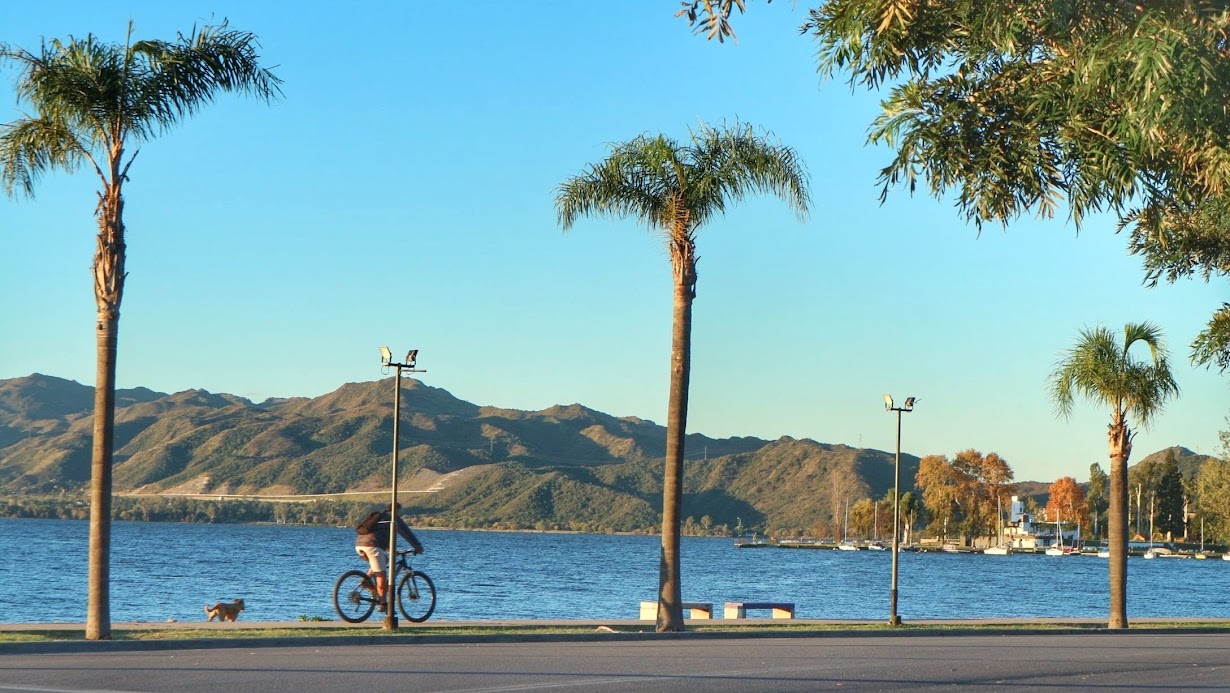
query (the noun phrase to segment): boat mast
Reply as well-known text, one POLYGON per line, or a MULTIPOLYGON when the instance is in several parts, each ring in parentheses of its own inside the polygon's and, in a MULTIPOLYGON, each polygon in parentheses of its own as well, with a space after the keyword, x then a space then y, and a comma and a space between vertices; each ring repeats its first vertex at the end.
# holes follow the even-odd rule
POLYGON ((1003 533, 1002 510, 1002 496, 997 492, 997 545, 1003 546, 1003 533))
POLYGON ((843 532, 843 542, 848 542, 849 540, 848 534, 849 516, 849 501, 848 496, 845 500, 845 512, 843 532))

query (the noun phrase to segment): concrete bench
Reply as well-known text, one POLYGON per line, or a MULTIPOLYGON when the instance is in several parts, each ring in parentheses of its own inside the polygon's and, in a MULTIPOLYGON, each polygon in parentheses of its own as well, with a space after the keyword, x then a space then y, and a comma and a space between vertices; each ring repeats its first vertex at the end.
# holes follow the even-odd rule
MULTIPOLYGON (((701 620, 712 619, 713 603, 699 603, 683 602, 682 608, 691 612, 689 618, 701 620)), ((642 601, 640 604, 640 620, 657 620, 658 601, 642 601)))
POLYGON ((745 619, 747 610, 770 610, 772 619, 794 619, 795 603, 763 602, 726 602, 723 615, 725 619, 745 619))

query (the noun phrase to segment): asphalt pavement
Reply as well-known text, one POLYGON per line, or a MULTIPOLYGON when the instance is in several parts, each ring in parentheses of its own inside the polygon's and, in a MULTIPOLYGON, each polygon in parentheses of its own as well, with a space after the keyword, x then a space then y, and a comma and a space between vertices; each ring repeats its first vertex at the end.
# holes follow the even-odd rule
POLYGON ((881 630, 875 638, 840 632, 819 637, 699 637, 702 633, 634 639, 459 643, 441 642, 401 643, 387 640, 380 646, 358 643, 326 647, 308 644, 167 651, 102 651, 48 654, 12 653, 0 657, 0 691, 91 692, 226 692, 266 689, 302 692, 364 690, 413 690, 417 692, 592 691, 779 691, 1014 690, 1197 691, 1230 690, 1230 632, 1160 633, 1144 630, 1063 633, 1028 631, 1007 635, 939 635, 919 638, 881 630))

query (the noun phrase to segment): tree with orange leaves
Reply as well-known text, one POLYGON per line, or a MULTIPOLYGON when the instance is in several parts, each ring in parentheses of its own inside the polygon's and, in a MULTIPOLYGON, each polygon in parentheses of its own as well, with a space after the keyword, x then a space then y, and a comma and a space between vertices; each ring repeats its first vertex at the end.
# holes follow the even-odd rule
POLYGON ((1049 500, 1045 509, 1048 521, 1079 522, 1084 526, 1089 526, 1089 510, 1085 492, 1073 477, 1065 476, 1052 483, 1049 489, 1049 500))

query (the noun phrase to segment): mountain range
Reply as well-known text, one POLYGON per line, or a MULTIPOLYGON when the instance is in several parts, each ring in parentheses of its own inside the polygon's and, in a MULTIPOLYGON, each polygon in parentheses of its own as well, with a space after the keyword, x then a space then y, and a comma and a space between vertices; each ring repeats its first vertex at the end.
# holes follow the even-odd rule
MULTIPOLYGON (((652 530, 659 521, 665 427, 640 418, 613 416, 575 404, 528 412, 473 404, 408 377, 402 381, 398 460, 399 495, 410 512, 509 527, 567 527, 579 524, 617 531, 652 530)), ((117 390, 114 454, 114 489, 117 496, 296 497, 364 498, 364 494, 387 493, 391 477, 393 382, 388 380, 348 384, 317 398, 272 399, 257 403, 234 395, 195 390, 166 394, 143 388, 117 390)), ((880 498, 893 487, 893 453, 784 437, 774 441, 748 437, 714 438, 692 433, 686 440, 684 516, 718 525, 756 527, 777 532, 830 533, 847 499, 880 498)), ((0 381, 0 496, 30 496, 79 492, 89 487, 94 388, 61 378, 36 374, 0 381)), ((919 457, 902 453, 902 492, 912 490, 919 457)))

